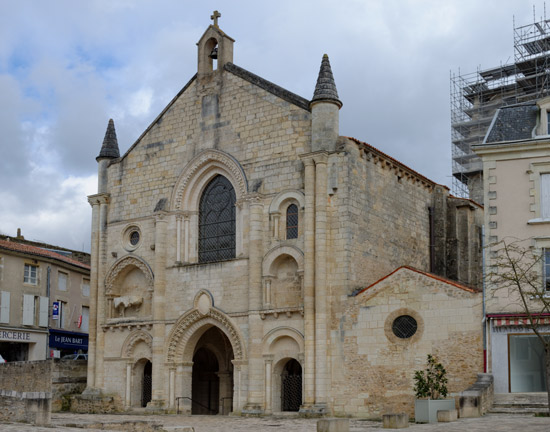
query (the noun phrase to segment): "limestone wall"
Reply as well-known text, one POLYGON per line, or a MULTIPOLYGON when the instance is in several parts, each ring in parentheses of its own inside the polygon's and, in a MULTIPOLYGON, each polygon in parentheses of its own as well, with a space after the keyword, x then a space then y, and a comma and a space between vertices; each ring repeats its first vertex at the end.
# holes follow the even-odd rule
POLYGON ((69 409, 69 396, 82 393, 86 387, 87 367, 87 360, 55 360, 53 364, 51 377, 52 395, 52 411, 55 412, 69 409))
POLYGON ((212 82, 200 83, 192 81, 189 86, 124 157, 109 167, 109 190, 111 194, 110 221, 133 219, 147 216, 152 212, 160 198, 170 199, 172 189, 178 176, 189 161, 203 150, 213 148, 228 152, 241 163, 247 175, 250 188, 267 194, 301 186, 301 163, 296 155, 307 151, 310 145, 310 113, 278 98, 272 94, 228 72, 216 76, 212 82))
POLYGON ((51 379, 52 361, 17 362, 0 364, 0 421, 19 422, 41 424, 48 424, 50 420, 52 389, 51 379))
POLYGON ((476 381, 477 374, 483 370, 483 361, 481 319, 481 293, 472 292, 413 270, 401 269, 374 286, 348 301, 348 307, 337 331, 333 331, 334 338, 342 349, 333 351, 332 394, 335 414, 380 418, 384 412, 406 412, 413 416, 414 408, 413 375, 415 370, 425 369, 427 353, 436 355, 447 370, 449 379, 448 388, 451 393, 463 391, 476 381), (392 331, 392 323, 399 315, 411 315, 418 321, 418 329, 415 335, 408 339, 399 339, 392 331))

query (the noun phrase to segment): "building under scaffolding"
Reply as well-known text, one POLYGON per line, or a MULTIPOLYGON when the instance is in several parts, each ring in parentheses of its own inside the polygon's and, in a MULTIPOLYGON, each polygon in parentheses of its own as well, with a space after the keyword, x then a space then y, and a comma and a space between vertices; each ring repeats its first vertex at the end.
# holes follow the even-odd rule
POLYGON ((451 75, 451 108, 453 191, 457 196, 468 197, 483 204, 483 180, 481 159, 472 150, 472 146, 483 142, 496 110, 502 106, 541 98, 550 95, 550 21, 545 18, 539 22, 519 27, 514 27, 514 63, 463 75, 451 75))

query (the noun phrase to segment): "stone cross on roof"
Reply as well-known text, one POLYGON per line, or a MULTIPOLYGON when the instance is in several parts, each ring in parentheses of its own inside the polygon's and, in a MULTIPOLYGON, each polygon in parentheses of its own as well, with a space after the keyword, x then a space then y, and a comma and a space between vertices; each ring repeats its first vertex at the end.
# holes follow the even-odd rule
POLYGON ((218 18, 221 17, 221 13, 218 12, 220 11, 215 10, 211 16, 210 18, 214 21, 213 25, 216 27, 218 27, 218 18))

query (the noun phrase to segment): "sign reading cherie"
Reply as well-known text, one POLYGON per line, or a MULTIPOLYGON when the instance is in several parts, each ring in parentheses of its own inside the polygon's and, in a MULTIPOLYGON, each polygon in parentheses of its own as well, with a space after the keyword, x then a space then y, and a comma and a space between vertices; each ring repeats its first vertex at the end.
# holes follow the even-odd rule
POLYGON ((0 338, 3 339, 13 340, 30 341, 30 333, 26 332, 12 331, 0 330, 0 338))

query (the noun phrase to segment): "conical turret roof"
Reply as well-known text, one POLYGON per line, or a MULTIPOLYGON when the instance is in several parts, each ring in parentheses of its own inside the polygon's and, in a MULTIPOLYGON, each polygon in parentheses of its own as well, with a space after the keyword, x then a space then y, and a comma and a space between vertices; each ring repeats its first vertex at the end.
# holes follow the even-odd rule
POLYGON ((328 55, 324 53, 319 74, 314 93, 311 103, 318 102, 329 102, 334 103, 341 108, 343 103, 339 99, 334 79, 329 60, 328 55))
POLYGON ((108 123, 107 129, 105 135, 100 153, 96 160, 102 158, 119 158, 120 156, 115 128, 113 119, 110 119, 108 123))

